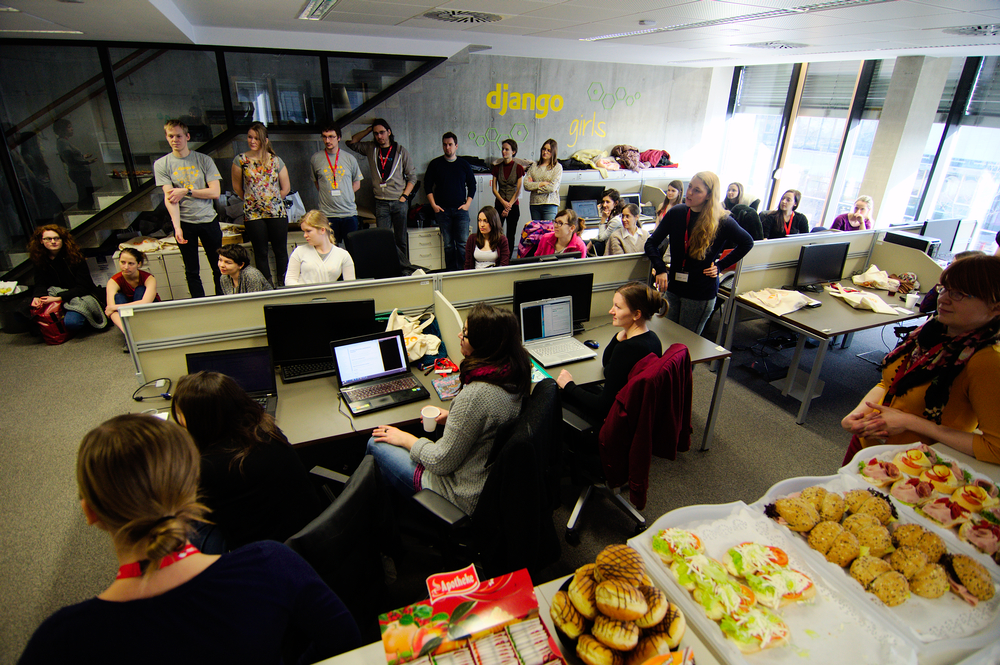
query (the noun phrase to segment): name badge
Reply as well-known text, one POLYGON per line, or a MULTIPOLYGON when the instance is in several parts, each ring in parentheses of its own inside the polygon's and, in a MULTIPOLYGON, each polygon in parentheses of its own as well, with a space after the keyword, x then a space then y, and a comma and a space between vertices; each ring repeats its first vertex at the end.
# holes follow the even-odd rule
POLYGON ((682 272, 676 272, 674 278, 676 281, 684 283, 688 282, 688 273, 682 272))
POLYGON ((342 192, 338 189, 332 189, 331 192, 331 196, 336 197, 342 196, 342 192))

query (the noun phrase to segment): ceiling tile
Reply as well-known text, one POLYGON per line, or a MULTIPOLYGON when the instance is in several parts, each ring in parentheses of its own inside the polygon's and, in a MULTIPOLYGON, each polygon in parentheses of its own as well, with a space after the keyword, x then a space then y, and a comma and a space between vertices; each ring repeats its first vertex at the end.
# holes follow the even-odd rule
POLYGON ((395 25, 400 24, 408 17, 403 17, 387 15, 380 16, 371 14, 364 14, 348 12, 342 12, 332 11, 326 17, 323 22, 329 21, 347 23, 354 23, 368 25, 395 25))
POLYGON ((907 17, 930 16, 950 13, 950 10, 946 8, 914 3, 907 0, 900 0, 893 2, 817 12, 826 16, 860 22, 887 20, 897 20, 907 17))
POLYGON ((358 14, 378 16, 388 16, 408 18, 423 13, 425 8, 402 4, 379 2, 373 2, 369 0, 340 0, 332 11, 328 14, 327 18, 340 14, 358 14))
POLYGON ((615 0, 612 4, 606 0, 568 0, 561 5, 566 8, 587 7, 606 8, 611 4, 623 14, 627 14, 673 8, 689 4, 696 4, 690 0, 615 0))
POLYGON ((453 0, 449 2, 445 0, 436 6, 441 9, 455 9, 491 13, 507 16, 514 16, 543 8, 547 6, 525 0, 505 0, 501 3, 491 0, 453 0))
POLYGON ((1000 4, 995 0, 910 0, 914 4, 921 4, 948 9, 948 10, 964 12, 971 12, 1000 9, 1000 4))
POLYGON ((537 31, 531 28, 514 26, 504 22, 471 25, 465 32, 470 33, 503 34, 520 35, 532 34, 537 31))
POLYGON ((537 16, 545 18, 562 19, 570 18, 575 19, 577 23, 581 23, 612 19, 620 15, 620 12, 606 6, 599 8, 577 7, 569 8, 562 5, 540 8, 522 16, 537 16))

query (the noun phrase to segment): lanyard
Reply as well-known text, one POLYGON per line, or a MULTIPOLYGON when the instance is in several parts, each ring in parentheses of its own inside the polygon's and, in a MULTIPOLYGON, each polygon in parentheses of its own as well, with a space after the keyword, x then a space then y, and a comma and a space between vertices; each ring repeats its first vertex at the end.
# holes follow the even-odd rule
POLYGON ((913 371, 926 364, 942 350, 944 343, 942 342, 934 346, 919 357, 915 363, 913 363, 913 353, 908 354, 904 357, 888 390, 881 403, 884 405, 889 405, 896 395, 896 388, 901 379, 911 371, 913 371))
POLYGON ((793 212, 792 216, 791 216, 786 224, 785 223, 786 236, 791 234, 790 233, 794 220, 794 215, 795 213, 793 212))
MULTIPOLYGON (((199 550, 193 545, 189 544, 181 550, 170 554, 162 559, 159 568, 162 569, 167 567, 178 561, 194 554, 198 554, 199 550)), ((115 580, 139 577, 143 575, 143 569, 142 562, 136 562, 126 563, 120 566, 115 580)))
POLYGON ((380 148, 377 148, 377 156, 380 166, 380 176, 383 182, 387 181, 388 176, 386 173, 386 168, 392 154, 392 145, 387 149, 384 159, 380 148))
POLYGON ((688 208, 686 215, 684 243, 684 252, 681 267, 681 272, 685 272, 686 260, 688 255, 689 241, 690 217, 691 208, 688 208))
POLYGON ((327 161, 330 166, 333 177, 333 189, 337 189, 337 165, 339 162, 339 146, 338 148, 336 157, 333 163, 330 162, 328 152, 324 151, 327 161))

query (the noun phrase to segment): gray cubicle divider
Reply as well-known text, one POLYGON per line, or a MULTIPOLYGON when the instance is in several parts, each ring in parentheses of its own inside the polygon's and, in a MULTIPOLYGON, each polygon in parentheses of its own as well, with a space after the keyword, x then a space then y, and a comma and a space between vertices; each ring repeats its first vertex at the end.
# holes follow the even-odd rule
POLYGON ((459 366, 464 358, 461 352, 458 337, 464 326, 463 319, 460 313, 444 295, 441 291, 435 290, 433 294, 434 298, 434 312, 449 359, 459 366))
POLYGON ((905 272, 912 272, 916 274, 920 283, 920 292, 927 292, 939 282, 940 275, 943 269, 940 265, 925 253, 917 249, 886 242, 881 239, 885 234, 880 234, 874 245, 870 260, 875 265, 891 274, 899 274, 905 272))

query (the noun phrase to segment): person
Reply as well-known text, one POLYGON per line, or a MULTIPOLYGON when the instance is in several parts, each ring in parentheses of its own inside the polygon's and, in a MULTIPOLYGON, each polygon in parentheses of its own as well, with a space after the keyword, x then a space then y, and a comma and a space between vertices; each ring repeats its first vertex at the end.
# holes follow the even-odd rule
POLYGON ((872 228, 872 221, 870 218, 873 208, 873 199, 866 195, 862 195, 855 201, 852 212, 843 214, 836 216, 830 228, 839 231, 866 230, 872 228))
POLYGON ((477 221, 477 232, 470 235, 467 241, 465 252, 464 269, 483 269, 491 267, 510 265, 510 249, 501 227, 500 216, 496 209, 490 206, 486 206, 479 211, 477 221))
POLYGON ((263 540, 283 541, 299 531, 324 509, 323 503, 299 457, 270 415, 229 376, 216 372, 199 372, 180 377, 171 404, 171 415, 192 437, 201 455, 200 495, 210 512, 208 517, 213 524, 199 530, 211 544, 215 553, 263 540))
POLYGON ((171 153, 156 160, 154 164, 155 183, 164 191, 164 201, 173 224, 175 237, 184 263, 186 281, 192 298, 205 297, 205 292, 200 275, 198 251, 199 240, 211 264, 216 295, 221 293, 219 268, 213 258, 222 244, 222 232, 213 202, 221 193, 221 176, 213 158, 188 149, 189 136, 187 125, 172 118, 164 126, 167 140, 171 147, 171 153))
POLYGON ((731 211, 734 206, 742 204, 745 205, 748 203, 747 198, 744 193, 744 189, 742 184, 738 182, 733 182, 728 185, 726 196, 723 202, 724 209, 731 211))
POLYGON ((94 197, 94 189, 90 165, 96 162, 97 158, 88 153, 84 153, 73 145, 70 141, 74 134, 74 128, 72 122, 65 118, 59 118, 53 124, 53 130, 57 137, 56 148, 61 161, 65 164, 68 177, 75 185, 77 192, 77 208, 81 210, 95 210, 94 197))
POLYGON ((368 453, 373 455, 381 475, 398 496, 409 497, 421 488, 428 488, 441 495, 468 514, 473 513, 486 480, 488 470, 485 464, 500 428, 520 416, 523 401, 530 388, 531 363, 527 352, 522 345, 518 319, 513 312, 484 303, 477 303, 473 308, 459 337, 464 359, 460 366, 461 389, 454 400, 450 411, 442 409, 436 421, 444 426, 443 436, 437 441, 416 437, 391 426, 376 427, 368 444, 368 453))
POLYGON ((645 253, 652 263, 657 290, 664 293, 669 306, 668 318, 700 335, 713 311, 719 284, 718 274, 744 257, 753 246, 753 240, 723 208, 719 194, 720 184, 717 174, 704 171, 694 175, 689 184, 684 204, 670 209, 647 240, 645 246, 645 253), (662 240, 668 236, 671 260, 668 270, 659 247, 662 240), (719 258, 727 242, 732 242, 736 248, 723 258, 719 258))
POLYGON ((359 224, 357 215, 356 194, 360 187, 363 176, 357 160, 353 155, 339 148, 342 133, 339 125, 329 122, 320 128, 324 149, 312 155, 310 165, 319 200, 319 209, 327 218, 331 231, 331 235, 343 243, 348 234, 358 229, 359 224))
POLYGON ((278 286, 287 268, 288 256, 287 245, 288 221, 284 200, 291 188, 286 164, 276 155, 269 139, 266 127, 261 122, 253 122, 247 133, 248 151, 237 155, 233 161, 231 172, 233 191, 244 200, 244 221, 245 233, 253 248, 256 268, 267 280, 273 284, 268 257, 268 243, 274 252, 278 286))
POLYGON ((539 160, 528 169, 523 184, 525 189, 531 192, 529 209, 533 220, 551 220, 555 218, 560 198, 559 189, 562 176, 562 168, 557 159, 558 146, 556 141, 550 138, 544 142, 540 150, 539 160))
POLYGON ((612 234, 622 227, 621 213, 623 206, 619 193, 616 189, 610 188, 603 192, 599 207, 600 218, 598 235, 586 244, 588 256, 600 256, 606 254, 607 243, 612 234))
POLYGON ((33 232, 28 244, 28 254, 35 266, 35 286, 30 306, 34 308, 52 302, 62 302, 63 321, 68 333, 78 333, 88 325, 96 329, 103 329, 107 323, 101 291, 94 283, 84 256, 68 229, 54 224, 40 226, 33 232))
POLYGON ((586 247, 579 235, 584 229, 583 220, 579 219, 575 211, 568 209, 564 209, 557 214, 553 223, 553 231, 543 235, 539 240, 535 256, 550 255, 565 252, 580 252, 582 257, 586 257, 586 247))
POLYGON ((469 236, 469 208, 476 193, 476 181, 471 167, 467 161, 457 156, 457 137, 453 132, 447 132, 442 137, 442 145, 443 155, 430 161, 426 172, 424 185, 428 202, 435 214, 435 220, 442 236, 446 266, 448 270, 461 270, 460 240, 469 236))
POLYGON ((313 210, 306 213, 299 222, 307 244, 298 246, 291 254, 285 280, 286 286, 334 282, 342 278, 346 281, 356 279, 354 260, 348 252, 335 245, 336 241, 326 217, 320 210, 313 210))
POLYGON ((360 631, 345 606, 303 559, 279 542, 259 542, 220 556, 202 553, 188 542, 194 524, 204 520, 205 507, 198 502, 199 454, 189 434, 176 424, 141 413, 114 417, 85 434, 79 449, 76 468, 80 502, 87 524, 108 533, 119 565, 117 576, 97 597, 61 609, 44 621, 30 639, 18 663, 25 664, 67 662, 135 663, 137 658, 151 665, 177 662, 176 650, 162 647, 165 634, 184 635, 185 650, 198 662, 278 663, 283 661, 283 643, 290 634, 308 641, 301 662, 314 662, 361 646, 360 631))
POLYGON ((491 186, 495 199, 494 207, 498 211, 506 230, 506 236, 509 247, 514 247, 517 236, 517 229, 520 216, 519 198, 522 189, 525 170, 521 165, 514 161, 518 148, 517 142, 513 139, 506 139, 501 143, 502 153, 502 160, 492 167, 492 175, 491 186))
POLYGON ((996 464, 1000 462, 1000 391, 997 387, 1000 380, 1000 256, 976 255, 957 260, 943 271, 940 278, 937 314, 907 336, 881 363, 882 379, 842 421, 842 426, 853 435, 843 464, 848 463, 860 448, 880 444, 940 443, 980 460, 996 464))
POLYGON ((639 282, 630 282, 616 289, 610 311, 613 326, 620 328, 605 348, 603 356, 604 384, 594 389, 577 385, 569 371, 563 369, 556 380, 566 401, 578 407, 591 424, 598 425, 604 421, 618 393, 627 383, 630 372, 637 362, 651 353, 662 355, 662 345, 657 335, 646 326, 653 315, 660 315, 666 305, 660 293, 648 286, 639 282))
POLYGON ((401 262, 407 263, 404 240, 407 218, 409 197, 417 183, 416 169, 407 150, 397 142, 387 121, 378 117, 372 122, 371 126, 353 135, 347 146, 368 158, 375 202, 376 223, 378 228, 392 228, 401 262), (369 133, 373 133, 374 141, 361 141, 369 133))
POLYGON ((797 208, 801 200, 801 192, 797 190, 786 190, 779 201, 778 209, 759 215, 765 239, 781 238, 795 234, 805 234, 810 232, 808 220, 804 214, 797 212, 797 208))
POLYGON ((679 180, 674 180, 670 182, 665 190, 665 196, 664 200, 657 211, 657 219, 659 222, 669 209, 683 202, 683 191, 684 193, 683 183, 679 180))
POLYGON ((604 256, 635 253, 643 253, 648 234, 638 223, 638 219, 640 211, 638 205, 629 202, 621 211, 622 226, 615 230, 609 238, 604 256))
MULTIPOLYGON (((106 304, 105 313, 124 334, 124 329, 119 312, 120 307, 129 304, 142 304, 160 301, 155 276, 140 269, 145 262, 145 254, 136 248, 126 247, 119 254, 119 272, 112 276, 106 287, 106 304)), ((122 350, 128 352, 127 344, 122 350)))
POLYGON ((256 268, 249 266, 250 259, 246 249, 238 244, 229 244, 217 249, 218 265, 222 276, 220 280, 221 289, 224 295, 259 292, 273 290, 271 282, 256 268))

